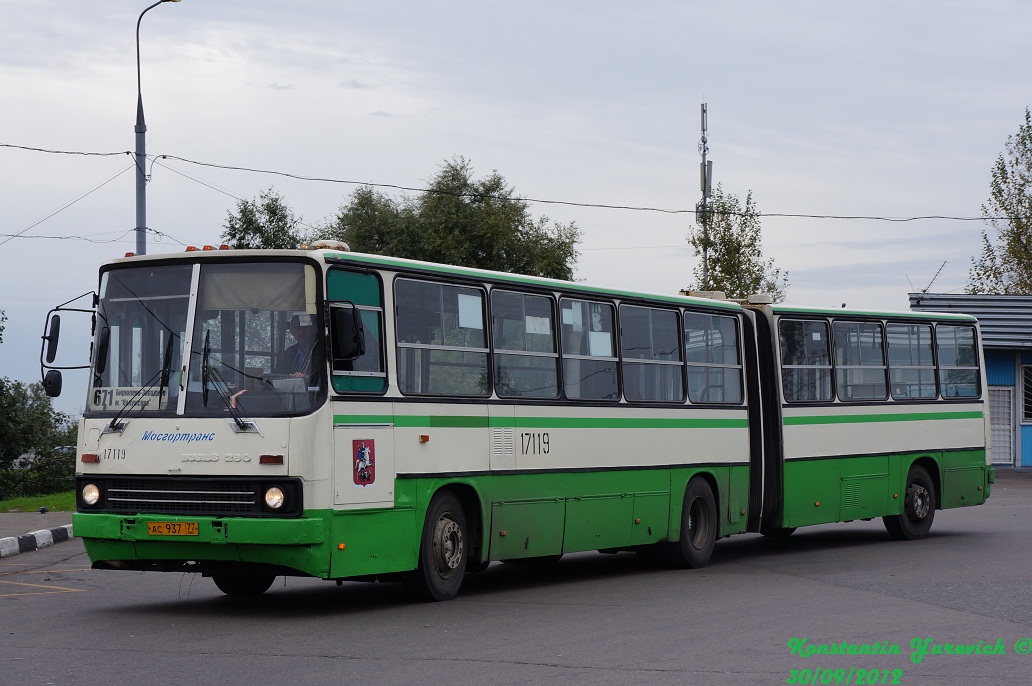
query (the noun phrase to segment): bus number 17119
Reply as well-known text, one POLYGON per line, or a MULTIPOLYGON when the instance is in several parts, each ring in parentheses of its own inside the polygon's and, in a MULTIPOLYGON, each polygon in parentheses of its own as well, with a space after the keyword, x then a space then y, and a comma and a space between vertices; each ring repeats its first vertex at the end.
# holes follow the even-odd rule
POLYGON ((521 436, 522 454, 529 455, 548 454, 550 450, 549 439, 549 435, 547 432, 541 433, 523 432, 521 436))

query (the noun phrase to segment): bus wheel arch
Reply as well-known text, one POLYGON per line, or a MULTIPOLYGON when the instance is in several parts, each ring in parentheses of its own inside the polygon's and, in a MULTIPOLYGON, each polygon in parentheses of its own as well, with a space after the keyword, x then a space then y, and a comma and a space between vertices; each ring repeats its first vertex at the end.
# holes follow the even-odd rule
POLYGON ((717 490, 711 474, 701 473, 693 476, 686 485, 681 514, 680 534, 677 541, 662 544, 663 556, 670 565, 676 568, 700 568, 708 565, 719 531, 720 524, 717 503, 717 490))
POLYGON ((921 467, 926 471, 930 478, 934 489, 933 493, 934 497, 933 508, 937 510, 942 509, 941 504, 941 496, 942 492, 940 470, 939 464, 936 460, 929 456, 924 456, 916 459, 911 463, 910 470, 915 466, 921 467))

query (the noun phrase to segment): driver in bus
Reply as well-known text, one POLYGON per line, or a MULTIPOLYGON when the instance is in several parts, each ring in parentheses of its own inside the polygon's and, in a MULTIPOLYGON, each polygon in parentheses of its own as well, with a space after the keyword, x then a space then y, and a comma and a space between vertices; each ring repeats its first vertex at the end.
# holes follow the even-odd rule
POLYGON ((285 349, 281 356, 276 372, 289 375, 296 378, 307 378, 311 376, 313 365, 313 355, 316 335, 310 314, 302 315, 295 315, 290 319, 289 330, 296 343, 285 349))

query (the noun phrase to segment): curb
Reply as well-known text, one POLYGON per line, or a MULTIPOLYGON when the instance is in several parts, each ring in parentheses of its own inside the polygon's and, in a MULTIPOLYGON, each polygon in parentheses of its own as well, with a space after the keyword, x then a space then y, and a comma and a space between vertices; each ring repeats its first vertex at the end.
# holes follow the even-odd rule
POLYGON ((20 536, 0 538, 0 558, 7 558, 22 553, 36 550, 69 540, 72 536, 72 525, 70 524, 50 529, 44 529, 30 532, 20 536))

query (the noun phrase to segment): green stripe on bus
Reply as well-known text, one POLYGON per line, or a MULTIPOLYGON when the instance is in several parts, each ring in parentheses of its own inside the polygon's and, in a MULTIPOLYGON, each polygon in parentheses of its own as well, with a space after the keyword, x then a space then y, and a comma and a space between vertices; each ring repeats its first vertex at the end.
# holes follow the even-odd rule
POLYGON ((590 428, 623 429, 662 429, 666 428, 683 429, 715 428, 724 429, 743 429, 749 426, 746 418, 652 418, 614 417, 610 418, 570 417, 521 417, 513 419, 509 417, 466 416, 352 415, 334 415, 334 425, 393 424, 397 427, 416 428, 424 427, 479 428, 590 428))
POLYGON ((984 414, 980 411, 966 411, 964 412, 941 412, 861 415, 818 415, 791 417, 785 417, 783 422, 785 426, 800 425, 867 423, 952 420, 967 419, 982 419, 984 414))

